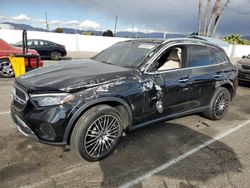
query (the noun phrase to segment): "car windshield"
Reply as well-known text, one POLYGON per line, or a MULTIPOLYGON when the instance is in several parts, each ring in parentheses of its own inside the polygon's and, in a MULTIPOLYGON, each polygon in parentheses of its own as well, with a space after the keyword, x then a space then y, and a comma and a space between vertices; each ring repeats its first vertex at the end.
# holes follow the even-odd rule
POLYGON ((103 51, 93 58, 94 59, 101 62, 119 66, 129 68, 137 68, 150 53, 151 52, 161 45, 158 43, 149 42, 135 41, 127 41, 125 42, 121 42, 114 45, 110 47, 103 51))
POLYGON ((14 44, 15 45, 22 45, 22 41, 20 41, 14 44))

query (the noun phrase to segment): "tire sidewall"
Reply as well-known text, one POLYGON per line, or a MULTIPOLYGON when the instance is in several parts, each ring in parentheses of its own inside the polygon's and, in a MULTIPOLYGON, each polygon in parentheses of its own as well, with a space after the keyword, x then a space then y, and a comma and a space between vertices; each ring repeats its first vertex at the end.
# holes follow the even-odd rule
POLYGON ((95 110, 92 109, 88 112, 81 116, 81 117, 76 124, 77 133, 76 133, 72 135, 76 138, 72 138, 75 150, 76 150, 79 156, 84 158, 89 161, 97 161, 105 158, 111 154, 115 149, 119 141, 122 134, 122 120, 120 115, 119 112, 115 109, 111 107, 104 105, 106 106, 100 106, 94 109, 95 110), (119 127, 118 137, 116 141, 112 146, 110 150, 108 151, 103 155, 99 157, 94 157, 89 155, 85 149, 85 137, 87 133, 89 128, 95 120, 104 115, 112 115, 116 117, 119 122, 120 126, 119 127))

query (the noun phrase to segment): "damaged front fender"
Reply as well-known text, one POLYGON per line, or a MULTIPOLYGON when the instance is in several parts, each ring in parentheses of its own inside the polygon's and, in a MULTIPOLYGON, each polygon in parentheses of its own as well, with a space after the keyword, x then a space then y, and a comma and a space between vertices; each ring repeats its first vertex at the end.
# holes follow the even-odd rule
POLYGON ((78 118, 80 117, 80 115, 87 111, 91 106, 96 106, 94 105, 102 104, 108 102, 115 102, 119 103, 124 106, 128 113, 128 127, 129 127, 133 124, 132 116, 133 118, 132 113, 130 106, 123 100, 119 98, 113 97, 105 97, 107 98, 102 98, 94 100, 92 100, 89 102, 81 106, 74 114, 70 120, 64 134, 63 141, 64 142, 68 143, 70 138, 70 135, 78 118))

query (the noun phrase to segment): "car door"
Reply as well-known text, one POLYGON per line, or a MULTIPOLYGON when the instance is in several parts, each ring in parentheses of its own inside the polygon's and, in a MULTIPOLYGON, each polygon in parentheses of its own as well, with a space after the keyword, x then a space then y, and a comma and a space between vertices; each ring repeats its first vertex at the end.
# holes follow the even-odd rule
POLYGON ((39 40, 38 43, 38 49, 36 50, 38 50, 40 55, 43 57, 47 57, 48 52, 46 51, 48 51, 47 47, 45 43, 45 41, 41 40, 39 40))
POLYGON ((195 45, 189 45, 187 48, 188 56, 188 60, 187 67, 190 68, 190 90, 192 94, 188 97, 190 97, 190 101, 193 105, 193 108, 200 108, 204 107, 208 105, 212 97, 215 90, 216 85, 215 87, 216 81, 224 80, 224 73, 223 69, 220 64, 218 64, 213 52, 214 48, 209 46, 202 45, 198 45, 194 44, 195 45))
MULTIPOLYGON (((163 51, 151 66, 146 74, 153 84, 152 85, 152 90, 148 91, 145 91, 145 98, 144 113, 145 121, 149 121, 155 119, 169 117, 182 112, 186 111, 189 106, 189 100, 188 96, 190 95, 189 78, 190 70, 185 68, 186 60, 186 50, 185 46, 174 46, 170 48, 183 48, 182 49, 182 59, 181 66, 178 68, 170 69, 162 71, 157 70, 153 71, 166 51, 163 51)), ((168 47, 166 50, 171 50, 168 47)))

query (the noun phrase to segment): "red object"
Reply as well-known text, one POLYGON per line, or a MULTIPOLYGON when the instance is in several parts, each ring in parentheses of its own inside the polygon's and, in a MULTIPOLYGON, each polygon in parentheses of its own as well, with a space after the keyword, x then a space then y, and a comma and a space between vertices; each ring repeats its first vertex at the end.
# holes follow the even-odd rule
MULTIPOLYGON (((11 55, 22 55, 23 53, 23 49, 19 47, 15 47, 11 45, 4 41, 5 40, 0 39, 0 59, 4 59, 9 57, 11 55)), ((39 55, 39 67, 43 67, 43 61, 42 63, 39 53, 35 50, 28 49, 28 54, 30 54, 39 55)), ((37 65, 36 60, 37 59, 33 58, 31 60, 31 67, 34 68, 38 68, 37 65)), ((28 65, 28 61, 25 57, 25 62, 26 68, 28 65)))

